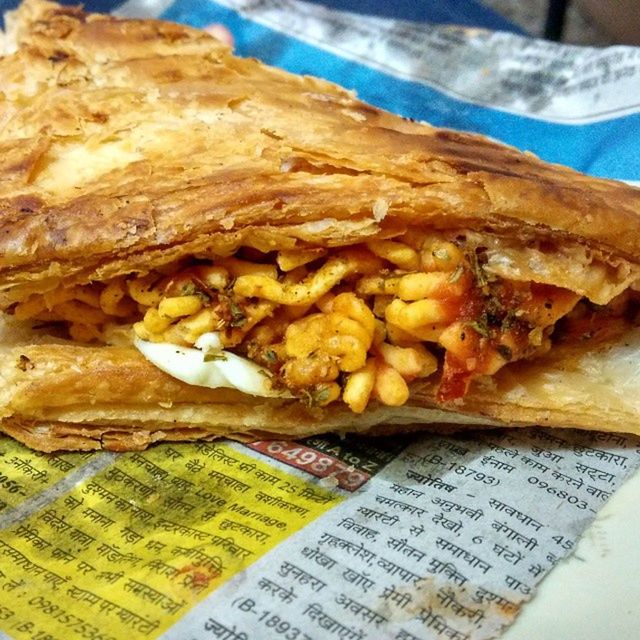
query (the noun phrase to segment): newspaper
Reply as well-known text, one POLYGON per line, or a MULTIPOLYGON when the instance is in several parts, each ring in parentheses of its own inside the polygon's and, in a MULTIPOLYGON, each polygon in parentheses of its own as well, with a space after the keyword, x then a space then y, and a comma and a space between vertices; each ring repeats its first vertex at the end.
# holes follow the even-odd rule
POLYGON ((324 436, 293 442, 162 444, 144 452, 39 454, 7 438, 0 440, 0 628, 11 638, 87 638, 103 640, 127 638, 255 638, 370 639, 491 638, 512 621, 544 575, 572 549, 578 536, 627 475, 640 464, 640 439, 619 434, 531 429, 371 439, 324 436))
MULTIPOLYGON (((620 434, 534 429, 506 429, 455 434, 424 434, 373 439, 325 436, 290 442, 160 444, 145 452, 38 454, 5 437, 0 443, 0 635, 29 640, 146 638, 330 640, 484 639, 497 637, 534 593, 539 582, 568 553, 606 500, 640 464, 640 439, 620 434)), ((510 34, 432 26, 341 13, 295 0, 132 0, 119 7, 122 15, 162 16, 200 26, 221 21, 233 30, 239 51, 298 72, 314 73, 356 89, 364 99, 408 116, 494 135, 540 155, 596 174, 632 180, 640 176, 640 146, 636 144, 640 82, 638 49, 618 47, 603 50, 555 45, 510 34)))

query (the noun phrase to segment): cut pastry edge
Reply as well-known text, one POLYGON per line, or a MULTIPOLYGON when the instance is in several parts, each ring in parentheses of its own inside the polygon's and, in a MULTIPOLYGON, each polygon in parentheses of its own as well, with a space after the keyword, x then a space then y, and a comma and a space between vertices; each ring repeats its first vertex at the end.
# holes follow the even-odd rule
MULTIPOLYGON (((540 401, 527 411, 527 402, 505 384, 512 373, 518 379, 530 361, 553 362, 541 354, 559 348, 552 340, 557 323, 572 314, 580 294, 529 280, 537 274, 556 283, 575 257, 571 251, 530 246, 520 253, 489 234, 416 230, 413 235, 337 249, 310 246, 264 253, 196 260, 150 275, 66 288, 31 297, 11 309, 16 317, 63 321, 77 341, 52 343, 39 350, 37 344, 29 345, 29 330, 22 330, 25 348, 11 353, 0 370, 4 380, 5 411, 29 419, 57 419, 54 414, 60 407, 124 402, 133 425, 137 423, 135 404, 143 402, 160 407, 189 403, 196 394, 201 416, 230 397, 254 410, 263 396, 293 397, 318 409, 341 399, 356 413, 369 412, 368 403, 391 406, 412 405, 425 387, 431 391, 422 396, 426 407, 438 407, 448 412, 480 415, 527 424, 544 421, 561 426, 593 425, 575 404, 566 417, 558 408, 549 413, 554 394, 535 392, 540 401), (137 313, 134 344, 153 367, 132 358, 129 347, 79 346, 96 338, 131 344, 130 324, 118 325, 115 331, 103 332, 99 323, 137 313), (473 391, 458 405, 473 379, 488 379, 522 415, 473 391), (160 377, 161 394, 148 390, 162 370, 171 376, 173 384, 160 377), (133 397, 127 400, 117 385, 123 380, 133 397), (229 387, 231 393, 209 393, 205 388, 229 387), (77 333, 78 315, 86 324, 84 333, 77 333), (440 388, 433 392, 436 370, 440 388), (422 318, 416 325, 414 310, 422 318), (48 386, 47 377, 58 380, 48 386)), ((633 268, 609 267, 585 252, 569 277, 583 282, 575 288, 596 287, 607 298, 632 285, 637 275, 633 268)), ((598 313, 586 304, 567 326, 593 333, 620 322, 637 295, 631 292, 629 300, 618 298, 598 313)), ((590 335, 576 346, 578 354, 598 348, 598 340, 590 335)), ((323 423, 322 429, 341 429, 328 412, 313 419, 323 423)), ((88 423, 96 422, 90 411, 83 419, 88 423)), ((208 426, 214 429, 216 417, 207 417, 208 426)), ((413 419, 434 421, 431 414, 413 419)), ((601 386, 597 390, 605 396, 611 391, 601 386)), ((359 422, 342 418, 347 426, 359 422)), ((127 421, 125 413, 114 419, 127 421)))
POLYGON ((395 414, 386 418, 379 416, 375 417, 359 427, 345 427, 342 421, 326 424, 310 422, 303 426, 298 422, 281 422, 278 429, 259 422, 254 427, 243 430, 232 415, 228 422, 217 425, 204 426, 154 421, 136 423, 127 419, 104 423, 64 421, 36 421, 10 417, 0 422, 0 431, 34 449, 46 452, 90 450, 125 451, 143 450, 156 442, 206 441, 224 438, 244 442, 273 439, 294 440, 330 432, 373 436, 384 436, 397 434, 397 427, 402 426, 402 433, 425 430, 425 424, 429 423, 429 430, 449 432, 472 428, 500 427, 501 423, 484 418, 475 418, 454 414, 450 416, 439 410, 421 410, 422 422, 416 422, 416 416, 401 419, 395 414), (447 420, 436 421, 444 416, 447 420))
POLYGON ((545 231, 567 242, 582 236, 591 244, 631 257, 637 255, 639 192, 553 165, 483 137, 410 122, 357 101, 350 92, 318 79, 299 76, 231 55, 217 40, 186 26, 158 22, 123 20, 44 2, 25 2, 14 16, 21 24, 15 31, 21 50, 3 61, 9 107, 17 109, 7 150, 40 140, 43 122, 58 159, 70 160, 64 148, 71 129, 86 149, 73 164, 56 165, 43 185, 37 178, 26 189, 19 179, 37 177, 35 154, 16 163, 19 188, 6 191, 7 216, 22 219, 27 208, 29 223, 3 227, 3 276, 26 282, 47 275, 52 261, 62 271, 82 271, 85 277, 124 255, 129 263, 183 243, 196 242, 199 234, 235 232, 263 218, 276 227, 302 221, 340 220, 340 228, 359 217, 370 233, 392 220, 405 227, 418 217, 440 219, 456 217, 480 229, 545 231), (140 134, 148 143, 143 161, 121 149, 121 162, 91 165, 104 140, 109 151, 112 136, 127 130, 130 142, 140 134), (287 171, 298 159, 313 165, 313 171, 287 171), (59 75, 64 75, 64 110, 57 99, 59 75), (30 104, 37 103, 35 115, 22 107, 26 84, 30 104), (248 106, 239 123, 238 110, 228 109, 229 103, 248 106), (178 129, 161 125, 174 116, 180 121, 178 129), (80 123, 75 114, 88 111, 96 111, 80 123), (333 161, 341 171, 322 173, 333 161), (147 180, 149 168, 162 179, 147 180), (88 167, 91 179, 78 185, 88 167), (50 192, 51 186, 65 184, 61 192, 50 192), (358 172, 357 180, 351 181, 349 171, 358 172), (151 136, 148 126, 162 129, 151 136), (109 241, 97 244, 97 235, 109 241))

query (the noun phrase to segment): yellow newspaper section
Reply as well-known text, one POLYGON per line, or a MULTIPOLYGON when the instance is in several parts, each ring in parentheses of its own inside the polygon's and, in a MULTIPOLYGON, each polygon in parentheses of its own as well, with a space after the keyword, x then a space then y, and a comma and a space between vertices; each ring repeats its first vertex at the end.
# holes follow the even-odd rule
POLYGON ((6 508, 15 508, 29 498, 40 493, 48 487, 54 484, 78 466, 82 465, 88 454, 84 453, 58 454, 44 454, 27 449, 7 438, 0 438, 0 515, 6 508))
MULTIPOLYGON (((174 623, 206 595, 343 498, 242 453, 227 444, 200 443, 157 447, 144 453, 122 454, 115 462, 3 531, 0 537, 0 628, 12 637, 39 640, 69 639, 114 640, 126 637, 154 638, 174 623)), ((18 455, 25 452, 19 445, 1 441, 18 455)), ((79 466, 88 458, 74 454, 79 466)), ((4 460, 14 454, 4 451, 4 460)), ((45 455, 40 460, 47 467, 45 455)))

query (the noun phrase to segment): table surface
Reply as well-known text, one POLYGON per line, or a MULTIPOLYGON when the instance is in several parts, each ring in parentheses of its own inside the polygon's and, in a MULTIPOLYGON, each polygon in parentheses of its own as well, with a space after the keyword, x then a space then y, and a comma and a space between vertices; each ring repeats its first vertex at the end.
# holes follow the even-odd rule
POLYGON ((524 608, 513 626, 506 631, 500 640, 523 640, 542 639, 565 640, 602 640, 608 638, 619 640, 637 640, 640 636, 640 582, 637 578, 640 573, 640 554, 638 550, 638 532, 640 528, 640 471, 637 471, 602 508, 593 524, 585 531, 572 555, 561 562, 543 581, 533 600, 524 608))

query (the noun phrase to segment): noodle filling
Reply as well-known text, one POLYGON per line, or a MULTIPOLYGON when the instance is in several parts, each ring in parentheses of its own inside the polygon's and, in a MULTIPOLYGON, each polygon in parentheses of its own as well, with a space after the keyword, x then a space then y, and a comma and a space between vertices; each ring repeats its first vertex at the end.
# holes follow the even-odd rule
POLYGON ((437 400, 447 403, 463 398, 474 378, 492 375, 509 363, 538 356, 550 350, 556 324, 564 334, 586 336, 599 310, 607 309, 606 317, 627 315, 635 293, 627 290, 606 307, 596 307, 574 292, 548 284, 506 279, 486 269, 486 248, 462 234, 426 234, 415 231, 395 240, 380 240, 346 248, 310 247, 264 253, 245 246, 229 257, 210 256, 186 259, 145 274, 123 275, 106 282, 64 287, 42 294, 33 294, 10 309, 16 318, 64 324, 73 341, 110 343, 114 330, 131 327, 138 344, 166 343, 190 350, 194 347, 201 349, 203 361, 216 361, 223 372, 225 352, 248 360, 268 377, 271 392, 258 395, 296 396, 317 407, 340 401, 359 414, 372 399, 389 406, 401 406, 409 400, 411 382, 432 377, 438 381, 437 400))

